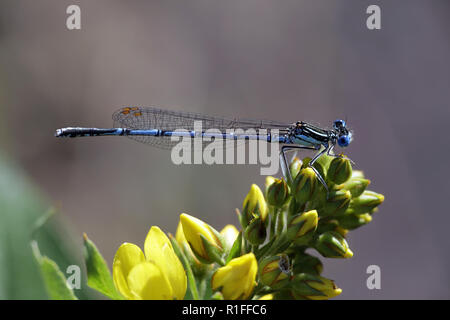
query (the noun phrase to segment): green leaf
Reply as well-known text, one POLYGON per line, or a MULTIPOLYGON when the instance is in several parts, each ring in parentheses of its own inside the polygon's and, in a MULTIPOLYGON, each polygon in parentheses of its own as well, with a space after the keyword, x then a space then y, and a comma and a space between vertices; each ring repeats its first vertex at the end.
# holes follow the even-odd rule
POLYGON ((87 238, 86 234, 84 234, 84 246, 86 269, 87 267, 88 280, 87 282, 88 286, 100 292, 106 296, 114 300, 122 300, 123 298, 117 291, 114 284, 111 274, 106 262, 93 242, 87 238))
POLYGON ((231 248, 226 260, 226 264, 233 259, 239 256, 240 256, 242 247, 242 231, 240 231, 236 239, 233 244, 232 248, 231 248))
MULTIPOLYGON (((78 241, 76 241, 71 227, 63 213, 56 210, 56 214, 43 225, 51 213, 49 209, 52 205, 38 187, 32 183, 25 172, 11 159, 4 154, 4 150, 0 149, 0 296, 0 300, 17 300, 50 299, 41 273, 41 269, 34 256, 30 246, 30 240, 36 240, 39 245, 39 249, 54 261, 61 269, 64 274, 69 265, 82 265, 83 261, 78 241), (48 215, 43 216, 47 211, 48 215)), ((97 299, 101 296, 87 286, 82 286, 74 291, 79 299, 97 299)), ((82 267, 81 274, 81 279, 85 279, 85 274, 82 267)))
POLYGON ((72 289, 67 285, 66 279, 64 275, 61 271, 56 263, 52 260, 47 257, 40 254, 38 246, 36 240, 31 242, 32 249, 34 256, 40 267, 42 276, 48 293, 53 300, 77 300, 77 298, 74 294, 72 289))

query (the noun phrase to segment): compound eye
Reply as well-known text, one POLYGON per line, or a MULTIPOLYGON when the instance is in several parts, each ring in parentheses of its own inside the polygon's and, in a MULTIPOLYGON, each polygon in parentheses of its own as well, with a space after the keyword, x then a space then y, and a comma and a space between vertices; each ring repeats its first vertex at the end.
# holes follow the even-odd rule
POLYGON ((337 142, 340 147, 347 147, 350 143, 350 139, 348 135, 344 135, 339 137, 337 142))
POLYGON ((342 120, 339 119, 334 121, 333 126, 335 130, 339 130, 339 129, 347 127, 346 126, 346 122, 343 120, 342 120))

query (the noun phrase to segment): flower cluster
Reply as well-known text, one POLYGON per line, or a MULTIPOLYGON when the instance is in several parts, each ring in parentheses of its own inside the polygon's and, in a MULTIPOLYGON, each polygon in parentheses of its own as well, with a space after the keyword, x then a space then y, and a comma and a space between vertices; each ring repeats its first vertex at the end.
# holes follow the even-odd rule
POLYGON ((238 212, 241 232, 229 225, 219 232, 205 222, 187 214, 180 214, 180 221, 175 237, 167 237, 158 227, 152 227, 145 241, 144 254, 138 246, 127 243, 123 244, 116 253, 113 266, 113 277, 116 288, 126 299, 328 299, 339 295, 342 291, 333 281, 322 276, 323 266, 319 258, 307 253, 306 249, 314 249, 324 258, 351 258, 353 254, 346 239, 347 233, 370 222, 373 214, 384 200, 384 196, 366 189, 370 182, 361 171, 353 171, 349 160, 344 157, 334 157, 322 156, 314 165, 314 170, 308 166, 310 159, 306 158, 302 161, 296 158, 290 164, 291 178, 286 180, 267 177, 264 193, 257 185, 252 185, 244 200, 242 210, 238 212), (328 190, 319 182, 316 171, 325 179, 328 190))

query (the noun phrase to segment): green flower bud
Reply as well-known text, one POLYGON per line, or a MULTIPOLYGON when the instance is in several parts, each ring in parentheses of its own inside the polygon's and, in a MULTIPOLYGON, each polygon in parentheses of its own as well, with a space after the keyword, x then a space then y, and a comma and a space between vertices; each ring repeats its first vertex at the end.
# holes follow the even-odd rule
POLYGON ((299 203, 304 203, 308 201, 313 199, 318 188, 318 180, 315 172, 309 167, 300 170, 299 174, 298 174, 293 183, 293 194, 299 203))
POLYGON ((291 278, 291 272, 290 267, 289 260, 287 255, 281 254, 283 255, 270 256, 263 259, 260 263, 258 268, 259 272, 259 278, 262 284, 269 286, 273 289, 278 290, 286 286, 289 282, 291 278))
POLYGON ((288 216, 292 216, 302 212, 305 210, 305 203, 299 203, 296 199, 295 197, 291 197, 288 208, 287 213, 288 211, 288 216))
POLYGON ((323 300, 332 298, 341 294, 342 290, 335 285, 334 281, 328 279, 323 277, 309 274, 305 273, 301 273, 294 276, 293 280, 291 281, 292 285, 291 293, 293 298, 298 299, 323 300))
POLYGON ((353 256, 353 252, 349 248, 348 244, 343 236, 336 232, 330 231, 322 234, 317 239, 315 244, 315 248, 322 256, 332 258, 350 258, 353 256))
POLYGON ((352 230, 362 226, 369 223, 371 220, 372 222, 372 216, 368 213, 364 213, 366 214, 350 214, 342 215, 344 216, 338 218, 339 223, 341 227, 347 229, 352 230))
POLYGON ((330 192, 329 196, 320 208, 319 210, 319 214, 321 217, 332 216, 330 215, 337 216, 344 214, 348 208, 350 204, 351 199, 351 195, 350 191, 344 190, 336 190, 330 192))
POLYGON ((352 199, 349 209, 347 212, 349 214, 360 214, 370 212, 382 203, 384 202, 384 196, 375 192, 366 190, 362 194, 362 195, 356 198, 352 199))
POLYGON ((267 202, 271 205, 279 207, 283 206, 284 204, 287 200, 289 196, 289 189, 287 184, 284 180, 280 179, 275 179, 275 180, 267 189, 267 202))
POLYGON ((243 208, 242 212, 240 216, 241 223, 243 227, 246 227, 250 221, 256 217, 260 217, 264 223, 268 214, 268 210, 267 205, 262 192, 259 187, 255 184, 253 184, 243 203, 243 208))
POLYGON ((266 228, 264 223, 260 217, 255 217, 249 224, 246 228, 245 231, 245 237, 251 244, 255 245, 259 245, 263 243, 266 239, 267 233, 266 228))
POLYGON ((370 180, 362 178, 354 178, 352 177, 351 179, 342 185, 343 188, 351 192, 352 197, 355 198, 360 196, 364 191, 370 183, 370 180))
POLYGON ((294 262, 293 268, 293 272, 294 274, 303 273, 307 273, 315 275, 319 275, 321 274, 323 270, 323 266, 322 262, 318 258, 308 254, 304 253, 301 253, 296 255, 294 262))
POLYGON ((300 171, 302 167, 303 162, 298 158, 296 156, 291 163, 290 162, 289 168, 291 175, 292 179, 295 179, 298 174, 300 171))
POLYGON ((293 241, 300 240, 309 240, 317 227, 318 221, 318 215, 316 210, 310 210, 312 211, 305 212, 291 217, 288 222, 287 227, 286 235, 288 240, 293 241))
POLYGON ((337 184, 341 184, 349 180, 352 174, 352 167, 349 159, 341 157, 335 157, 331 162, 328 171, 327 178, 337 184))
MULTIPOLYGON (((325 154, 320 157, 320 158, 316 160, 313 166, 321 176, 322 178, 326 180, 327 168, 328 168, 332 158, 328 156, 325 154)), ((306 156, 303 160, 302 169, 306 168, 310 168, 309 164, 312 159, 306 156)), ((319 183, 320 187, 321 186, 323 185, 319 183)))
MULTIPOLYGON (((327 154, 323 154, 314 164, 314 167, 321 173, 322 177, 326 178, 328 169, 330 165, 331 161, 336 157, 328 156, 327 154)), ((323 149, 320 150, 323 151, 323 149)))

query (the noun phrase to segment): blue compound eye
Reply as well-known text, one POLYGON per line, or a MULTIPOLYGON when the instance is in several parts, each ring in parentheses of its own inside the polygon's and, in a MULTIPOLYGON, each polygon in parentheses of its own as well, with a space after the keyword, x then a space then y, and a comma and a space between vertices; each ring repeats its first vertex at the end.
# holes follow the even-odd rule
POLYGON ((335 130, 339 130, 339 129, 347 127, 346 126, 346 122, 343 120, 342 120, 339 119, 334 121, 333 126, 335 130))
POLYGON ((350 143, 350 139, 348 135, 344 135, 339 137, 337 142, 340 147, 347 147, 350 143))

